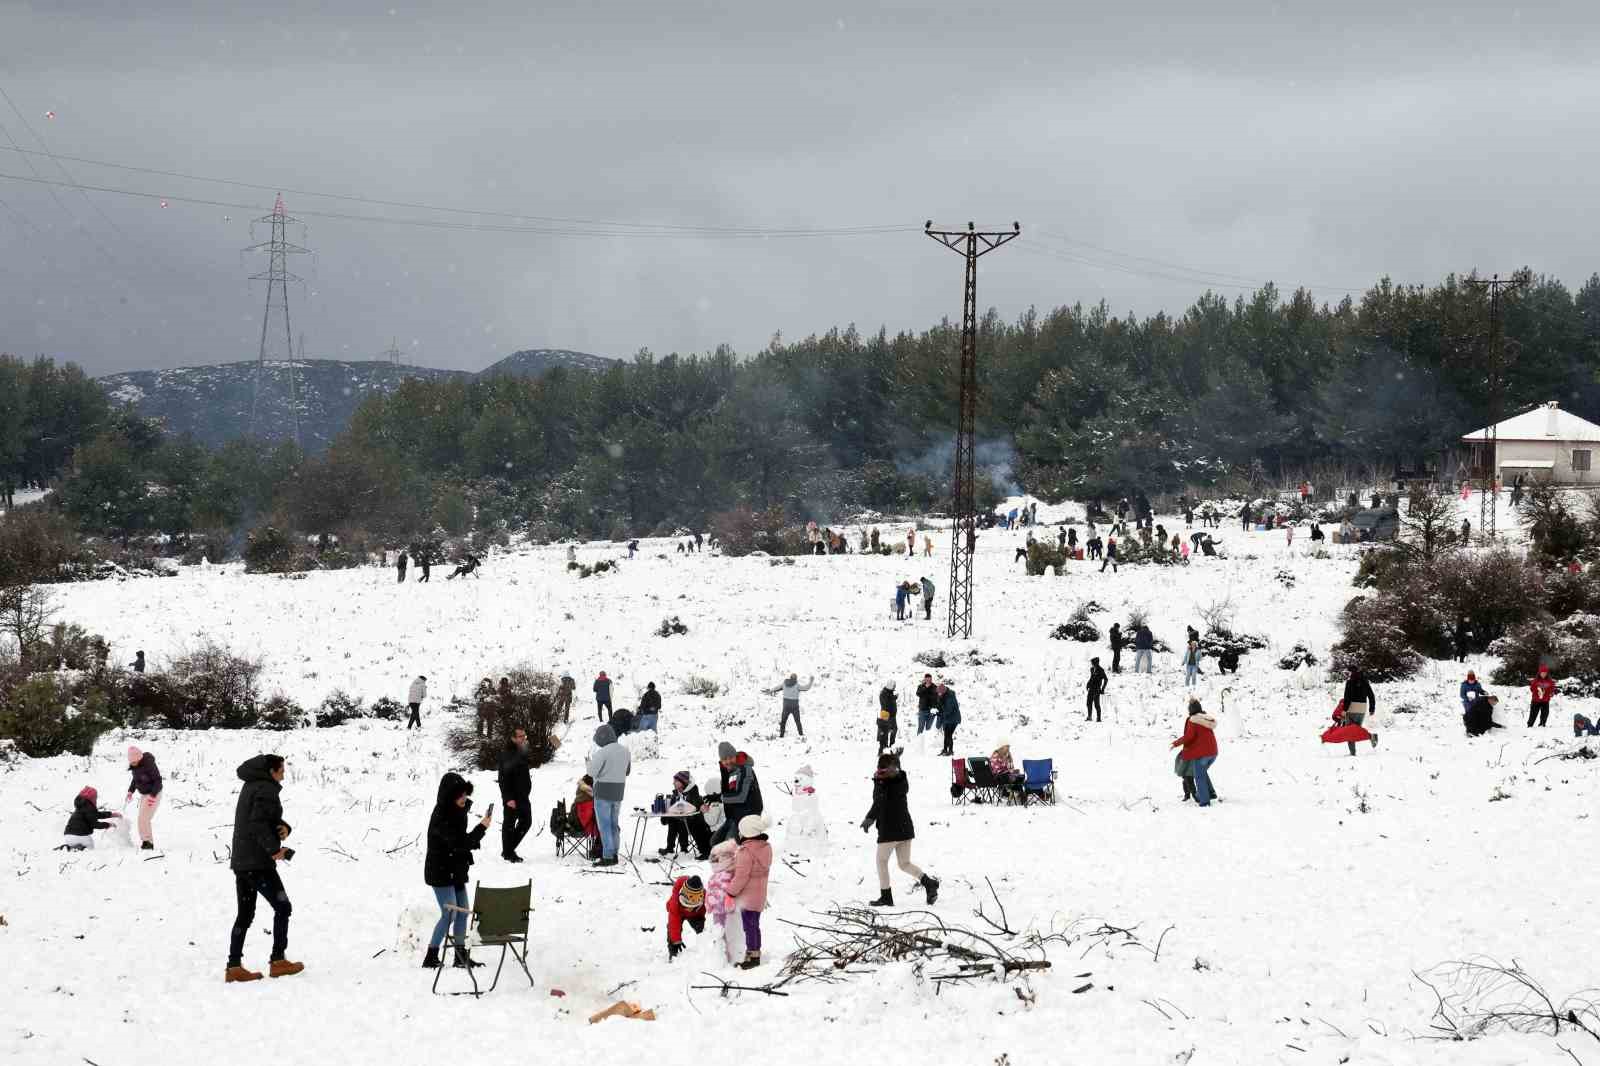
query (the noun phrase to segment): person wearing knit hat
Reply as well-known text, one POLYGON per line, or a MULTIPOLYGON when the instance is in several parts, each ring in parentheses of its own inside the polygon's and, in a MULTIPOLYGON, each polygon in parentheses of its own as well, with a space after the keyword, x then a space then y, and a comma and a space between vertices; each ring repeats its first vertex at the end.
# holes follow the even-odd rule
POLYGON ((743 969, 753 969, 760 965, 761 932, 760 917, 767 904, 768 882, 773 855, 766 831, 769 825, 761 814, 747 814, 740 819, 738 825, 739 847, 735 858, 734 873, 728 885, 728 893, 739 909, 746 945, 745 959, 738 965, 743 969))
POLYGON ((710 830, 705 817, 701 812, 702 798, 688 771, 682 769, 673 776, 673 791, 667 799, 667 814, 661 819, 668 832, 666 845, 657 853, 663 856, 689 850, 690 840, 694 842, 696 856, 701 861, 708 859, 710 847, 710 830))
POLYGON ((765 809, 752 758, 747 753, 737 750, 731 743, 724 741, 718 747, 721 776, 721 799, 725 819, 710 842, 714 844, 733 837, 742 818, 751 814, 759 814, 765 809))
POLYGON ((699 876, 689 875, 677 879, 672 885, 666 905, 668 916, 667 940, 669 960, 675 958, 684 948, 682 940, 682 927, 686 921, 697 934, 704 933, 706 917, 706 892, 699 876))
POLYGON ((1465 681, 1461 683, 1459 692, 1464 713, 1468 710, 1476 697, 1485 693, 1474 671, 1468 671, 1465 681))
POLYGON ((119 820, 122 816, 118 813, 97 809, 98 791, 91 786, 85 786, 75 797, 73 811, 63 832, 63 842, 58 850, 64 849, 72 851, 94 848, 93 832, 98 829, 109 828, 112 820, 119 820))
POLYGON ((126 753, 131 777, 123 807, 138 794, 137 827, 142 850, 154 850, 152 823, 155 813, 160 804, 163 785, 162 777, 152 753, 142 751, 136 746, 129 746, 126 753))

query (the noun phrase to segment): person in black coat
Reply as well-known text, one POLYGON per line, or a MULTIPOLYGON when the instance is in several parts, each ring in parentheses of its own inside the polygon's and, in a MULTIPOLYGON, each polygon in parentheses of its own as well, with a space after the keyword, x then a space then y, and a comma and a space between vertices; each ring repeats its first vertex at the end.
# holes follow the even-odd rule
POLYGON ((1101 667, 1099 658, 1091 658, 1091 670, 1087 685, 1086 708, 1086 720, 1101 721, 1101 697, 1108 686, 1108 676, 1105 670, 1101 667))
POLYGON ((528 759, 528 738, 524 728, 519 726, 514 729, 505 749, 501 753, 497 762, 498 782, 505 810, 502 831, 502 856, 507 862, 518 863, 524 861, 515 851, 532 826, 531 807, 531 777, 528 759))
POLYGON ((680 851, 688 852, 692 838, 698 861, 707 861, 710 851, 710 829, 701 810, 703 799, 699 790, 693 783, 689 771, 679 771, 673 777, 673 792, 666 798, 669 810, 683 803, 695 808, 695 813, 688 816, 663 817, 662 821, 668 831, 666 846, 657 853, 664 856, 680 851))
POLYGON ((397 579, 398 583, 404 583, 408 564, 408 556, 405 551, 401 551, 398 556, 396 564, 397 572, 397 579))
POLYGON ((917 878, 918 884, 925 889, 927 902, 930 906, 936 901, 940 882, 926 874, 911 862, 911 849, 915 833, 908 806, 908 778, 901 768, 898 753, 886 752, 879 755, 877 772, 873 775, 873 803, 861 824, 862 832, 868 832, 876 825, 878 832, 876 862, 880 887, 880 897, 870 902, 871 906, 894 906, 888 865, 889 857, 894 854, 901 870, 917 878))
POLYGON ((752 757, 725 741, 718 744, 718 751, 722 785, 721 798, 725 818, 722 825, 712 837, 711 843, 715 844, 736 836, 739 821, 747 815, 764 813, 764 802, 752 757))
POLYGON ((269 970, 273 978, 301 973, 303 964, 286 960, 288 924, 292 908, 275 864, 292 859, 294 852, 283 845, 292 828, 284 821, 280 795, 286 769, 284 758, 274 754, 262 754, 247 760, 236 769, 237 777, 243 782, 236 806, 230 862, 235 877, 237 912, 230 939, 225 982, 260 980, 261 974, 242 967, 242 947, 255 914, 257 895, 267 899, 274 912, 273 936, 269 970))
POLYGON ((85 786, 75 797, 73 810, 63 832, 64 841, 61 847, 70 850, 93 849, 93 834, 96 830, 109 828, 113 820, 120 820, 120 813, 98 809, 97 805, 98 793, 92 786, 85 786))
POLYGON ((447 772, 440 780, 436 804, 429 820, 424 861, 425 882, 433 889, 441 914, 434 928, 423 964, 426 969, 441 966, 440 949, 447 931, 453 926, 453 936, 456 943, 454 965, 462 968, 482 965, 472 960, 465 946, 468 906, 467 879, 473 860, 471 852, 478 848, 492 821, 493 807, 489 808, 470 832, 467 827, 472 785, 455 772, 447 772))
POLYGON ((880 752, 894 745, 898 733, 897 718, 897 698, 895 682, 890 681, 879 692, 879 708, 876 721, 877 748, 880 752))
POLYGON ((925 674, 916 691, 918 702, 918 735, 932 728, 935 710, 938 700, 937 687, 930 674, 925 674))
POLYGON ((640 697, 637 712, 640 720, 646 715, 654 715, 658 717, 661 711, 662 703, 661 695, 657 689, 654 682, 649 682, 645 691, 640 697))
POLYGON ((1111 673, 1120 673, 1120 656, 1125 643, 1124 637, 1119 623, 1113 623, 1109 631, 1109 642, 1112 653, 1112 662, 1111 673))
POLYGON ((1481 693, 1473 699, 1462 719, 1468 736, 1478 736, 1488 732, 1492 729, 1505 728, 1493 719, 1494 708, 1498 702, 1498 697, 1481 693))

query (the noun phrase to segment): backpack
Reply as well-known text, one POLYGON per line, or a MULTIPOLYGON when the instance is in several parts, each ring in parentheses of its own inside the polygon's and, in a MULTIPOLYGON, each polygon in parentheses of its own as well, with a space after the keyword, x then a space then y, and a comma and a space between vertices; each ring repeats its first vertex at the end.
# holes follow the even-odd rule
POLYGON ((564 800, 558 800, 550 813, 549 828, 552 836, 559 838, 570 834, 569 823, 569 814, 564 800))

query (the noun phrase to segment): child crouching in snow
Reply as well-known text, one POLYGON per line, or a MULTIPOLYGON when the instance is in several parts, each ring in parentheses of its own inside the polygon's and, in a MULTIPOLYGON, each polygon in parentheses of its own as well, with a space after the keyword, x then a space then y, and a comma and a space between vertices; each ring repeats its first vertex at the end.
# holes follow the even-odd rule
POLYGON ((704 932, 707 909, 707 894, 699 876, 679 877, 673 884, 666 905, 668 913, 668 953, 670 961, 683 951, 682 928, 686 921, 697 934, 704 932))
POLYGON ((735 859, 734 870, 728 890, 738 908, 746 944, 745 956, 739 967, 748 970, 759 966, 761 942, 760 917, 766 906, 769 875, 773 857, 766 831, 769 825, 760 814, 751 814, 742 818, 737 826, 740 843, 735 859))
POLYGON ((729 893, 729 886, 733 878, 738 845, 734 841, 726 840, 711 849, 712 872, 706 884, 706 908, 716 925, 722 929, 726 959, 731 963, 743 961, 745 949, 742 921, 738 915, 737 908, 729 893))
POLYGON ((75 796, 73 812, 64 829, 61 848, 74 851, 94 848, 93 834, 96 830, 109 828, 112 820, 121 820, 121 814, 97 808, 97 790, 87 785, 75 796))

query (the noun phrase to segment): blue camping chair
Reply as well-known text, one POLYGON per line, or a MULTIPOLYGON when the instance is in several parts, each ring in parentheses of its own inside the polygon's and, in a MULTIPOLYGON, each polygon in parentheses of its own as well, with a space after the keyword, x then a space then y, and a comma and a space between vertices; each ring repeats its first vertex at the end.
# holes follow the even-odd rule
POLYGON ((1023 785, 1024 803, 1030 798, 1052 804, 1056 801, 1054 789, 1056 777, 1052 759, 1032 760, 1025 759, 1022 764, 1025 778, 1023 785))

